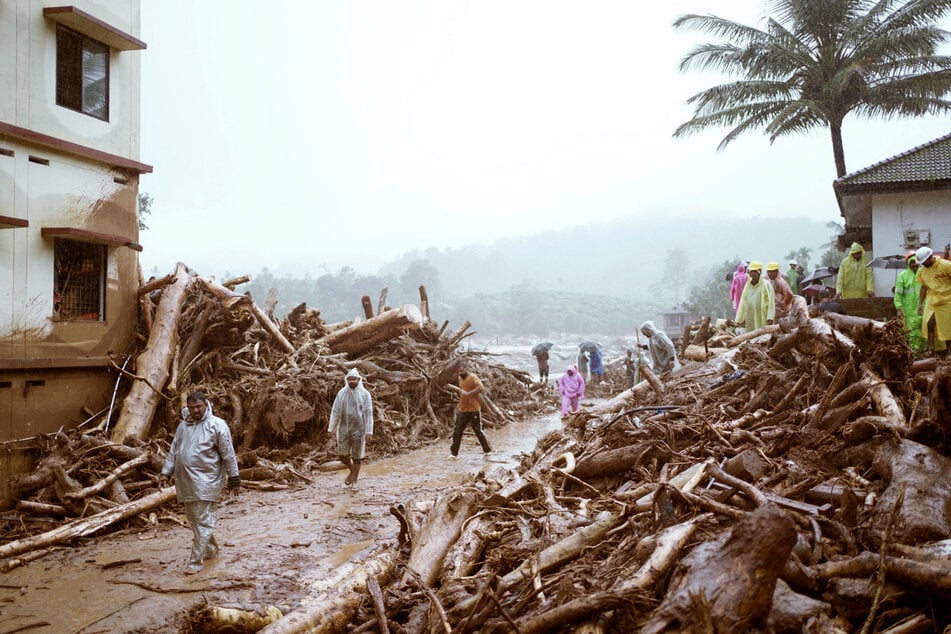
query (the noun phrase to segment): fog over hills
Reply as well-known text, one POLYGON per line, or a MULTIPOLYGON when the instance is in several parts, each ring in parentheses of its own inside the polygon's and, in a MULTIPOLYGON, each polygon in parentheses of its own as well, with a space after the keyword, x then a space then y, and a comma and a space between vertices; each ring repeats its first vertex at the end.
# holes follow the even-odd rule
POLYGON ((489 245, 470 245, 459 248, 433 248, 409 252, 380 269, 380 274, 402 275, 413 261, 424 259, 438 271, 440 284, 445 293, 462 296, 503 291, 524 281, 541 290, 586 292, 635 299, 658 299, 656 285, 663 279, 668 256, 672 250, 680 249, 687 255, 683 265, 699 283, 709 279, 711 268, 733 259, 781 260, 784 270, 786 254, 804 247, 812 249, 812 264, 818 261, 835 231, 821 221, 803 218, 767 219, 670 218, 641 222, 596 223, 571 229, 542 231, 537 234, 503 239, 489 245))

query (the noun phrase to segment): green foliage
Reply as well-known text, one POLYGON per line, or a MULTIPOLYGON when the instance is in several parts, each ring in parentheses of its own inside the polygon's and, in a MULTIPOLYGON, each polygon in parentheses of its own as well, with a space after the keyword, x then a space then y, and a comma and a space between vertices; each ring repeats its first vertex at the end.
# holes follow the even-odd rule
POLYGON ((736 315, 729 297, 729 293, 733 275, 740 260, 739 256, 732 260, 725 261, 710 273, 706 283, 693 287, 690 291, 688 299, 685 303, 689 311, 701 315, 709 315, 712 319, 727 318, 732 318, 736 315))
POLYGON ((144 217, 151 214, 151 208, 154 200, 150 194, 142 192, 138 196, 138 227, 140 231, 149 229, 144 220, 144 217))
POLYGON ((719 145, 721 149, 749 130, 763 128, 772 142, 781 136, 826 128, 830 129, 837 176, 846 174, 841 134, 843 119, 850 113, 867 117, 919 116, 949 111, 951 103, 944 98, 951 87, 951 58, 936 54, 939 45, 947 40, 948 33, 935 25, 951 10, 951 0, 912 0, 905 2, 871 2, 867 0, 773 0, 768 4, 773 13, 762 30, 711 15, 683 15, 675 21, 674 28, 698 31, 718 37, 722 41, 698 45, 681 60, 680 70, 720 71, 731 80, 691 96, 687 103, 694 105, 694 116, 675 130, 675 136, 682 136, 712 127, 726 126, 729 130, 719 145))

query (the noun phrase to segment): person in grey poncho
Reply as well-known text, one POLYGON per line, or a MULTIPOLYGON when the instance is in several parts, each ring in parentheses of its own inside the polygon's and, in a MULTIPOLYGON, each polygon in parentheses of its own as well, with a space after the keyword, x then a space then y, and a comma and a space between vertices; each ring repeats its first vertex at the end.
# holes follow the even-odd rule
POLYGON ((668 336, 662 331, 656 328, 652 321, 645 321, 642 325, 640 329, 643 334, 648 337, 648 349, 651 359, 651 365, 653 370, 658 374, 679 368, 680 364, 677 360, 674 345, 668 336))
POLYGON ((373 409, 371 394, 362 384, 362 377, 355 367, 346 374, 344 387, 339 390, 334 400, 331 410, 328 431, 336 434, 338 456, 341 462, 350 469, 345 481, 345 485, 354 485, 357 481, 365 451, 366 439, 373 436, 373 409))
POLYGON ((184 506, 194 537, 186 574, 194 574, 202 570, 204 559, 217 556, 219 549, 213 533, 217 518, 217 502, 225 485, 233 492, 240 490, 240 478, 230 430, 224 420, 213 415, 211 405, 202 392, 192 392, 187 398, 182 421, 178 427, 160 474, 159 487, 168 486, 170 477, 174 477, 177 498, 184 506))

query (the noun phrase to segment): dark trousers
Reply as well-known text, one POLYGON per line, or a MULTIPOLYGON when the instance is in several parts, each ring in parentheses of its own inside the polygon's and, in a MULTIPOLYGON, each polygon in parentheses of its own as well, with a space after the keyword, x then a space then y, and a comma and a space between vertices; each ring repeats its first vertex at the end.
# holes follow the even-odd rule
POLYGON ((466 426, 470 426, 476 435, 480 443, 484 453, 490 452, 491 448, 483 431, 481 421, 481 413, 477 411, 475 412, 456 412, 455 423, 450 451, 453 456, 458 455, 463 434, 466 426))

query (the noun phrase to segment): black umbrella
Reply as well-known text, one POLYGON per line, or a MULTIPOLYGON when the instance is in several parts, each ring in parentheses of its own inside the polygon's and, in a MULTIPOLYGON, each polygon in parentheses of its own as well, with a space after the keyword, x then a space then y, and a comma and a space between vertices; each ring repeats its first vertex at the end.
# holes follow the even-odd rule
POLYGON ((824 291, 828 291, 832 297, 835 293, 835 288, 822 284, 813 284, 800 288, 800 295, 808 297, 810 296, 815 297, 824 291))
POLYGON ((579 350, 582 352, 592 352, 596 351, 600 353, 603 351, 603 347, 601 343, 597 342, 590 341, 586 341, 579 344, 579 350))
POLYGON ((807 284, 831 277, 837 273, 838 269, 837 267, 820 267, 799 281, 799 285, 807 284))
POLYGON ((877 257, 867 263, 867 267, 871 268, 886 269, 904 269, 908 266, 904 256, 900 255, 892 255, 890 256, 877 257))
POLYGON ((549 341, 544 341, 536 344, 532 348, 531 353, 534 357, 548 351, 553 347, 554 343, 549 341))

